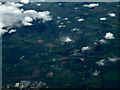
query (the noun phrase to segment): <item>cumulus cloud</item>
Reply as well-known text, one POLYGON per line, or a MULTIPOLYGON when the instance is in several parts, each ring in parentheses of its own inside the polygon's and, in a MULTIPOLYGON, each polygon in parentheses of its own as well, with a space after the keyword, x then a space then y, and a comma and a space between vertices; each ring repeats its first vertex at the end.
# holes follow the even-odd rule
POLYGON ((81 22, 85 20, 82 18, 80 19, 76 20, 79 22, 81 22))
POLYGON ((96 62, 96 64, 98 64, 100 66, 104 66, 104 63, 105 59, 103 59, 101 60, 96 62))
POLYGON ((50 12, 48 11, 38 12, 34 10, 28 10, 24 11, 24 14, 29 16, 33 18, 34 19, 43 19, 43 22, 49 21, 53 20, 52 19, 50 15, 50 12))
POLYGON ((48 11, 38 12, 34 10, 28 10, 24 11, 24 10, 19 8, 19 6, 18 8, 19 4, 17 5, 18 4, 12 3, 13 4, 7 3, 3 4, 1 4, 0 7, 0 12, 1 12, 0 16, 1 20, 0 23, 0 28, 1 32, 0 30, 0 35, 8 31, 6 31, 1 28, 6 27, 12 27, 14 25, 19 25, 19 26, 23 24, 24 25, 30 26, 32 25, 32 21, 38 19, 42 20, 42 22, 44 22, 51 21, 52 19, 51 15, 50 17, 50 12, 48 11))
POLYGON ((41 6, 41 4, 37 4, 37 6, 41 6))
POLYGON ((58 39, 62 42, 61 44, 72 42, 74 41, 68 36, 63 36, 58 39))
POLYGON ((27 10, 23 12, 23 13, 24 16, 28 16, 34 19, 37 19, 38 15, 38 12, 34 10, 27 10))
POLYGON ((82 5, 85 7, 92 8, 100 5, 97 3, 90 3, 92 4, 88 4, 82 5))
POLYGON ((32 26, 34 24, 27 22, 22 22, 23 26, 32 26))
POLYGON ((5 30, 0 28, 0 36, 5 33, 9 31, 7 30, 5 30))
POLYGON ((67 21, 69 19, 67 18, 62 19, 67 21))
POLYGON ((25 26, 31 26, 33 24, 31 22, 34 20, 30 17, 27 16, 23 19, 22 24, 25 26))
POLYGON ((115 39, 115 38, 112 33, 108 32, 107 34, 106 32, 105 38, 108 39, 115 39))
MULTIPOLYGON (((67 26, 63 23, 60 23, 60 25, 58 25, 58 28, 63 28, 67 26)), ((60 21, 57 21, 58 24, 60 21)))
POLYGON ((120 58, 109 58, 107 59, 111 62, 115 62, 119 60, 120 60, 120 58))
POLYGON ((31 1, 27 0, 22 0, 19 2, 26 4, 27 4, 31 1))
POLYGON ((107 44, 107 41, 103 39, 102 39, 97 42, 100 42, 102 44, 107 44))
POLYGON ((61 6, 63 4, 59 3, 58 5, 61 6))
POLYGON ((100 72, 101 71, 95 70, 95 73, 94 71, 93 76, 98 76, 100 72))
POLYGON ((65 42, 71 42, 72 40, 68 37, 66 37, 64 41, 65 42))
POLYGON ((13 29, 8 32, 10 34, 15 32, 17 31, 13 29))
POLYGON ((18 7, 22 7, 23 5, 23 4, 12 2, 7 2, 6 4, 18 7))
POLYGON ((114 13, 109 13, 107 14, 111 17, 115 17, 117 15, 114 13))
POLYGON ((14 24, 21 19, 23 18, 21 17, 22 11, 18 8, 14 6, 6 4, 2 5, 0 5, 0 13, 1 11, 0 17, 2 17, 2 18, 1 22, 3 26, 10 26, 14 24), (4 17, 3 18, 3 16, 4 16, 4 17))
POLYGON ((104 16, 103 18, 101 18, 99 19, 103 21, 107 20, 104 16))
POLYGON ((59 17, 58 15, 57 19, 61 19, 60 15, 59 17))
POLYGON ((81 29, 76 28, 74 28, 70 31, 79 31, 81 29))
POLYGON ((15 6, 18 7, 22 7, 23 5, 24 4, 16 3, 15 6))
POLYGON ((86 51, 92 49, 88 46, 84 47, 82 47, 82 51, 86 51))
POLYGON ((52 20, 51 16, 49 14, 51 13, 49 11, 45 11, 43 12, 38 12, 38 17, 36 18, 41 19, 43 19, 43 22, 50 21, 52 20))
POLYGON ((28 22, 32 22, 34 20, 30 17, 26 16, 23 20, 23 21, 28 22))

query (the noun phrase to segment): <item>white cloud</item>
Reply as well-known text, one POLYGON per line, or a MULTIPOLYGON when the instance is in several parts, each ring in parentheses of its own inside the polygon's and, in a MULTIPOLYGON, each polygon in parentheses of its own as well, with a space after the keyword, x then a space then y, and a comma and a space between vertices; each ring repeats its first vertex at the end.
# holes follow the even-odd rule
POLYGON ((63 4, 59 3, 58 5, 61 6, 63 4))
POLYGON ((18 8, 14 6, 6 4, 2 5, 0 5, 0 13, 1 11, 0 17, 2 17, 1 23, 5 26, 10 26, 14 24, 21 19, 21 17, 22 11, 18 8), (3 16, 4 16, 4 17, 3 18, 3 16))
POLYGON ((32 22, 34 20, 30 17, 26 16, 23 20, 23 21, 28 22, 32 22))
POLYGON ((104 63, 105 59, 103 59, 95 63, 98 64, 100 66, 104 66, 104 63))
POLYGON ((102 44, 107 44, 107 41, 103 39, 102 39, 97 42, 100 42, 102 44))
POLYGON ((37 19, 38 15, 38 12, 34 10, 27 10, 23 12, 23 15, 28 16, 34 19, 37 19))
POLYGON ((0 29, 1 31, 0 30, 0 35, 4 33, 2 33, 3 31, 6 32, 3 30, 2 29, 4 27, 12 27, 13 25, 17 25, 21 26, 22 24, 25 25, 30 26, 32 25, 31 21, 32 23, 32 20, 40 19, 44 22, 51 21, 52 19, 51 15, 50 17, 50 12, 48 11, 38 12, 34 10, 28 10, 24 11, 24 10, 17 7, 18 5, 19 7, 19 3, 17 6, 17 2, 15 5, 15 3, 9 4, 11 3, 7 3, 0 5, 0 13, 1 11, 0 16, 0 29), (24 18, 27 17, 26 19, 24 18))
POLYGON ((24 6, 22 5, 24 4, 16 3, 15 6, 20 7, 24 6))
POLYGON ((49 11, 45 11, 43 12, 38 12, 38 17, 36 18, 41 19, 43 19, 43 22, 50 21, 52 20, 51 16, 49 14, 51 13, 49 11))
POLYGON ((68 18, 64 18, 63 20, 68 20, 68 18))
POLYGON ((61 44, 72 42, 74 41, 69 37, 67 36, 62 36, 61 38, 60 36, 60 40, 62 43, 61 44))
POLYGON ((61 19, 60 15, 59 17, 58 15, 57 19, 61 19))
POLYGON ((103 18, 101 18, 99 19, 103 21, 107 20, 104 16, 103 18))
POLYGON ((96 3, 92 3, 90 4, 89 5, 87 4, 84 5, 82 6, 92 8, 98 6, 100 5, 98 3, 94 4, 96 3))
POLYGON ((73 8, 76 10, 79 8, 77 7, 73 8))
POLYGON ((115 17, 117 15, 114 13, 109 13, 107 14, 111 17, 115 17))
POLYGON ((5 30, 0 28, 1 29, 0 32, 0 36, 5 33, 9 31, 7 30, 5 30))
POLYGON ((115 62, 119 60, 120 60, 120 58, 109 58, 107 59, 111 62, 115 62))
POLYGON ((67 25, 60 25, 57 27, 62 28, 63 28, 67 25))
POLYGON ((25 26, 31 26, 33 24, 31 22, 34 20, 30 17, 27 16, 23 19, 22 24, 25 26))
POLYGON ((97 42, 94 42, 95 45, 97 45, 97 42))
POLYGON ((33 18, 34 19, 43 19, 43 22, 50 21, 52 20, 51 16, 49 14, 51 13, 48 11, 38 12, 34 10, 28 10, 24 11, 24 13, 25 14, 33 18))
POLYGON ((92 49, 88 46, 84 47, 82 47, 82 51, 86 51, 92 49))
POLYGON ((95 70, 95 73, 94 71, 93 76, 98 76, 100 72, 100 71, 95 70))
POLYGON ((106 32, 105 38, 108 39, 115 39, 115 38, 112 33, 108 32, 107 34, 106 32))
POLYGON ((71 21, 67 21, 67 23, 71 23, 71 21))
POLYGON ((79 22, 81 22, 85 20, 82 18, 80 19, 76 20, 79 22))
POLYGON ((84 58, 81 58, 81 61, 85 61, 84 58))
POLYGON ((23 26, 32 26, 34 24, 27 22, 22 22, 23 26))
POLYGON ((31 1, 27 0, 22 0, 19 2, 25 3, 23 4, 27 4, 31 1))
POLYGON ((81 29, 76 28, 74 28, 70 31, 79 31, 81 29))
POLYGON ((37 4, 37 6, 41 6, 41 4, 37 4))
POLYGON ((6 4, 18 7, 22 7, 23 5, 23 4, 12 2, 7 2, 6 4))
POLYGON ((72 40, 68 37, 66 37, 64 41, 65 42, 71 42, 72 40))
POLYGON ((8 32, 10 34, 15 32, 17 31, 13 29, 8 32))

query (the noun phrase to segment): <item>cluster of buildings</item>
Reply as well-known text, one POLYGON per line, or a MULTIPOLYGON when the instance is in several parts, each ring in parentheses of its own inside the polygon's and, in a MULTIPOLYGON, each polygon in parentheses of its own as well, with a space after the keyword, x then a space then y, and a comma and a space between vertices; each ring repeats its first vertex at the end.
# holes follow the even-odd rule
POLYGON ((39 88, 43 88, 47 87, 46 84, 46 82, 40 81, 32 81, 22 80, 22 81, 12 84, 6 85, 8 86, 3 87, 3 90, 6 89, 4 90, 9 89, 26 89, 39 88))

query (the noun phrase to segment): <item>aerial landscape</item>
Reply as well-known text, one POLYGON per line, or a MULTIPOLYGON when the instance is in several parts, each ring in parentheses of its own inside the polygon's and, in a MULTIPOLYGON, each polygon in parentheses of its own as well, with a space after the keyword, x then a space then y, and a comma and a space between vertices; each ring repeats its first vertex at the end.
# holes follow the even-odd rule
POLYGON ((0 12, 2 12, 2 21, 0 21, 0 35, 2 35, 2 81, 3 89, 10 88, 21 88, 19 89, 28 88, 119 88, 120 80, 120 66, 119 49, 120 45, 119 44, 120 41, 119 34, 120 36, 118 24, 119 16, 119 2, 101 2, 97 3, 83 2, 25 2, 21 0, 21 2, 0 2, 0 12))

